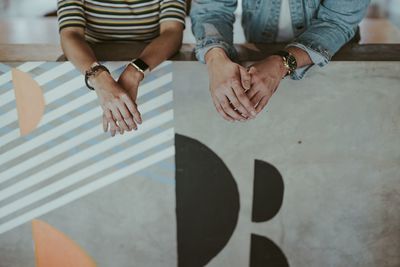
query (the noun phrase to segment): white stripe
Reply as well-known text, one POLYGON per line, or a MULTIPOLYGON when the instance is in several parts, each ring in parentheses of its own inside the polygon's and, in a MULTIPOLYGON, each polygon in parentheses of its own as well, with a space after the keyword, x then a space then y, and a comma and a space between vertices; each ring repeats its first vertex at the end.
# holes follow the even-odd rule
MULTIPOLYGON (((79 20, 85 23, 86 22, 85 18, 83 18, 79 16, 67 16, 69 17, 65 17, 61 19, 59 19, 59 24, 60 24, 65 21, 70 21, 71 23, 71 20, 75 20, 79 20)), ((74 22, 76 21, 72 21, 74 22)), ((67 23, 66 25, 68 25, 67 23)))
MULTIPOLYGON (((73 138, 59 144, 57 146, 37 154, 33 157, 22 162, 12 167, 1 173, 0 184, 11 179, 12 178, 52 158, 57 155, 70 149, 71 147, 76 146, 99 135, 101 132, 100 128, 93 128, 87 131, 82 132, 73 138)), ((172 102, 172 90, 145 103, 142 108, 144 114, 168 103, 172 102)), ((23 147, 28 151, 48 142, 55 136, 51 135, 43 136, 38 140, 34 140, 35 142, 30 144, 30 147, 23 147)), ((88 120, 98 117, 101 111, 99 108, 93 110, 90 114, 91 117, 85 116, 88 120)), ((66 127, 58 127, 60 131, 58 134, 62 136, 65 131, 66 127)), ((19 151, 16 157, 23 155, 27 151, 23 152, 19 151)), ((0 200, 4 197, 1 193, 0 195, 0 200)), ((140 135, 142 131, 138 130, 138 134, 140 135)), ((139 126, 139 130, 144 127, 139 126)), ((81 125, 87 122, 85 120, 81 125)), ((102 145, 104 147, 103 142, 102 145)))
POLYGON ((166 17, 162 19, 160 19, 160 23, 166 21, 175 21, 185 24, 185 20, 183 19, 174 18, 170 17, 166 17))
MULTIPOLYGON (((25 72, 28 72, 33 69, 45 63, 46 62, 39 61, 37 62, 29 62, 22 64, 16 68, 18 69, 25 72)), ((3 73, 0 77, 0 86, 11 81, 12 79, 11 71, 7 71, 9 72, 3 73)))
MULTIPOLYGON (((88 11, 86 11, 85 14, 88 14, 93 17, 98 18, 108 18, 127 19, 131 19, 144 18, 154 16, 159 16, 159 12, 157 11, 150 13, 138 15, 132 14, 123 14, 115 15, 107 14, 95 13, 88 11)), ((158 21, 157 22, 158 24, 158 21)))
MULTIPOLYGON (((85 117, 77 118, 61 124, 51 130, 44 133, 31 140, 25 142, 15 146, 10 150, 6 151, 9 157, 5 158, 5 157, 0 158, 0 165, 7 161, 11 160, 9 155, 14 155, 16 157, 25 153, 30 149, 32 149, 31 145, 33 142, 37 146, 56 136, 63 134, 65 130, 76 127, 76 122, 78 121, 89 120, 95 118, 94 111, 92 110, 78 116, 87 116, 85 117), (86 117, 90 114, 90 119, 86 117)), ((53 120, 63 116, 67 113, 80 107, 92 101, 96 98, 96 95, 88 93, 68 103, 45 114, 39 125, 44 125, 53 120)), ((139 87, 138 97, 141 97, 167 84, 172 81, 172 73, 168 73, 139 87)), ((19 129, 14 129, 0 139, 0 146, 19 138, 19 129)), ((96 109, 97 114, 102 114, 102 110, 96 109)), ((144 112, 143 108, 140 103, 139 108, 140 111, 144 112)), ((0 178, 0 184, 2 179, 0 178)))
MULTIPOLYGON (((72 91, 77 88, 79 88, 85 85, 83 76, 79 75, 73 79, 63 84, 44 94, 46 105, 64 96, 72 91)), ((40 86, 49 81, 57 78, 63 74, 73 69, 73 65, 69 63, 64 63, 58 67, 35 78, 38 82, 39 86, 40 86)), ((15 98, 13 90, 9 90, 7 94, 1 97, 5 101, 9 101, 6 103, 2 105, 10 104, 15 98)), ((7 116, 7 114, 0 116, 0 121, 3 122, 2 118, 7 116)), ((117 66, 115 69, 110 69, 110 72, 118 68, 117 66)))
MULTIPOLYGON (((34 175, 11 186, 2 190, 0 195, 1 201, 28 188, 37 184, 45 181, 60 172, 73 166, 81 161, 83 161, 93 156, 108 150, 125 142, 126 138, 121 137, 117 138, 114 137, 102 142, 101 144, 82 151, 76 154, 72 157, 67 158, 55 164, 48 168, 43 169, 39 172, 34 175)), ((172 111, 168 111, 158 116, 150 121, 148 121, 147 126, 143 127, 141 131, 137 133, 137 137, 138 136, 164 124, 165 123, 173 119, 172 111)))
POLYGON ((105 29, 110 30, 110 29, 118 31, 118 29, 123 29, 127 30, 130 29, 134 30, 149 29, 157 27, 159 27, 159 24, 157 23, 152 23, 154 24, 146 25, 142 25, 140 24, 132 26, 126 26, 120 25, 110 26, 100 25, 90 24, 91 28, 95 29, 105 29))
MULTIPOLYGON (((47 105, 84 86, 85 86, 84 82, 82 77, 79 76, 63 84, 44 94, 45 100, 46 105, 47 105)), ((16 108, 6 113, 0 116, 0 121, 2 125, 6 125, 10 123, 18 120, 16 108)), ((19 129, 15 129, 0 139, 0 145, 4 144, 13 140, 19 138, 19 129)), ((115 64, 109 67, 110 72, 118 68, 115 64)), ((43 124, 43 119, 48 115, 45 113, 42 119, 39 123, 38 127, 43 124)))
MULTIPOLYGON (((71 63, 67 62, 62 64, 61 64, 54 68, 34 78, 34 79, 38 84, 40 87, 48 82, 57 78, 74 69, 74 67, 71 63)), ((3 101, 5 101, 1 104, 4 105, 8 104, 15 99, 15 96, 13 90, 10 90, 2 96, 1 97, 3 101), (7 103, 3 103, 6 102, 7 100, 7 103)))
MULTIPOLYGON (((72 92, 79 89, 85 85, 82 77, 79 76, 63 84, 44 94, 45 100, 47 105, 72 92)), ((18 120, 16 108, 0 116, 0 121, 2 125, 6 125, 10 123, 14 122, 18 120)), ((15 128, 15 130, 9 133, 7 137, 5 136, 0 139, 0 145, 4 144, 11 141, 13 137, 17 137, 15 139, 19 137, 19 130, 15 128)), ((111 73, 126 63, 119 62, 119 63, 116 62, 112 64, 107 64, 111 73)), ((151 83, 154 83, 150 86, 155 86, 156 81, 160 79, 168 79, 169 77, 172 82, 172 72, 159 78, 155 81, 151 83)), ((42 119, 39 124, 39 126, 46 123, 46 118, 49 113, 45 113, 42 119)), ((166 66, 170 63, 166 62, 158 66, 154 71, 158 70, 161 67, 166 66)), ((139 97, 141 92, 141 88, 145 88, 148 83, 147 83, 139 87, 139 97)), ((89 96, 96 95, 97 94, 93 94, 89 96)), ((161 81, 164 82, 164 80, 161 81)))
POLYGON ((86 4, 89 3, 97 7, 99 7, 104 6, 102 7, 121 8, 130 11, 131 9, 135 9, 139 7, 143 7, 152 5, 160 2, 162 0, 155 0, 139 4, 132 2, 127 8, 127 4, 125 3, 120 3, 122 4, 116 3, 106 3, 97 1, 89 0, 85 0, 86 4))
POLYGON ((8 231, 33 219, 45 214, 93 192, 118 181, 128 176, 170 157, 174 156, 175 152, 174 147, 170 147, 137 162, 128 167, 125 167, 93 182, 83 186, 76 190, 66 194, 55 200, 49 202, 24 214, 17 217, 1 225, 0 226, 0 234, 8 231))
POLYGON ((71 186, 89 177, 95 173, 98 173, 123 161, 140 154, 166 142, 174 138, 174 130, 170 128, 137 144, 103 159, 99 161, 61 179, 53 183, 27 195, 11 203, 0 208, 0 219, 23 208, 71 186))
MULTIPOLYGON (((165 9, 159 14, 164 15, 170 13, 173 11, 174 12, 180 13, 185 15, 186 17, 186 14, 184 10, 180 8, 172 7, 170 7, 165 9)), ((183 17, 182 19, 184 19, 183 17)))
POLYGON ((84 11, 84 9, 80 6, 63 6, 65 7, 58 8, 57 12, 61 15, 64 15, 64 11, 65 12, 71 9, 72 10, 74 10, 80 12, 84 11))

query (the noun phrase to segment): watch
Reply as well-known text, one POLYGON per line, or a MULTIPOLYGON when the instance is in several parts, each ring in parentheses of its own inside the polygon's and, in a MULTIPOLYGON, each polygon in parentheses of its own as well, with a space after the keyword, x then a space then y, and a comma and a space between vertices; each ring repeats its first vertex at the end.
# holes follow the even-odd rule
POLYGON ((133 66, 133 67, 139 71, 144 74, 145 74, 147 70, 148 72, 149 67, 144 61, 139 58, 132 60, 129 64, 133 66))
POLYGON ((85 83, 87 87, 91 90, 95 90, 95 88, 90 84, 89 80, 91 77, 95 77, 99 72, 104 71, 110 73, 110 72, 105 66, 98 63, 99 62, 94 62, 90 67, 89 69, 85 71, 85 83))
POLYGON ((289 52, 282 50, 275 53, 273 54, 276 55, 281 56, 283 60, 283 63, 286 69, 287 69, 287 74, 284 76, 291 75, 297 68, 297 61, 293 54, 292 54, 289 52))

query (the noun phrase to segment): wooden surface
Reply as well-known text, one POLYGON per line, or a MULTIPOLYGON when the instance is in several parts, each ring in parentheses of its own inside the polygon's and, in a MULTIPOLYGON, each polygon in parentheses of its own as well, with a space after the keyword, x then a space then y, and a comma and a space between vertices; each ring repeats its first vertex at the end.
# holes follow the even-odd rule
MULTIPOLYGON (((52 61, 63 60, 61 47, 56 44, 34 44, 30 45, 18 44, 0 44, 0 62, 25 61, 52 61)), ((400 44, 368 44, 364 45, 354 44, 348 44, 341 49, 332 59, 334 61, 400 61, 400 44)), ((144 47, 145 43, 133 43, 129 44, 104 44, 93 46, 94 50, 99 60, 103 60, 126 61, 136 57, 144 47)), ((258 45, 256 44, 245 44, 243 45, 235 45, 239 52, 239 61, 254 61, 264 58, 273 52, 282 48, 283 44, 258 45)), ((196 60, 193 52, 194 44, 184 44, 179 53, 172 58, 172 60, 181 61, 192 61, 196 60)))

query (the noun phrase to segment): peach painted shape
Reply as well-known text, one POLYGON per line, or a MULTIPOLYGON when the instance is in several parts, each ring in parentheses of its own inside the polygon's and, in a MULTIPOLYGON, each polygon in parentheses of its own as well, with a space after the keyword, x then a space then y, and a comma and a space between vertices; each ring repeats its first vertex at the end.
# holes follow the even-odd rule
POLYGON ((30 75, 24 72, 14 68, 12 71, 12 78, 14 86, 14 90, 19 123, 21 137, 28 134, 35 130, 41 119, 44 113, 45 107, 45 102, 41 87, 38 84, 30 75))
POLYGON ((35 248, 36 267, 94 267, 97 265, 92 258, 78 245, 63 233, 43 221, 37 220, 32 220, 32 230, 35 248))

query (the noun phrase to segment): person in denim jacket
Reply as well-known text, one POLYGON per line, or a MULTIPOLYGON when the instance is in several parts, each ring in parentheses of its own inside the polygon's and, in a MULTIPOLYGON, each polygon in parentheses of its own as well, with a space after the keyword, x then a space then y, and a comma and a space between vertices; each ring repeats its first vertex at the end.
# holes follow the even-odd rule
POLYGON ((231 61, 237 56, 233 44, 233 24, 235 20, 234 12, 237 6, 237 0, 193 0, 191 10, 192 30, 196 38, 196 56, 199 61, 207 64, 210 81, 210 90, 214 104, 218 112, 228 121, 243 121, 254 118, 266 105, 268 101, 279 85, 282 78, 289 74, 292 79, 301 79, 313 65, 324 66, 341 47, 353 38, 357 30, 358 25, 366 13, 370 0, 243 0, 242 7, 242 24, 247 42, 256 43, 289 42, 284 50, 257 62, 247 69, 231 61))

